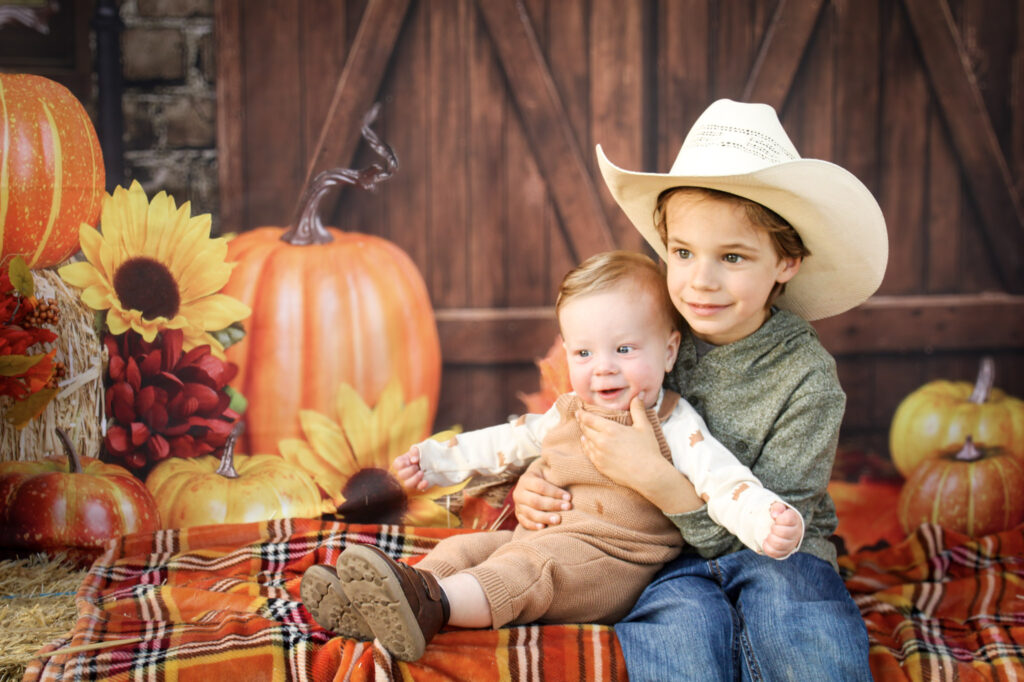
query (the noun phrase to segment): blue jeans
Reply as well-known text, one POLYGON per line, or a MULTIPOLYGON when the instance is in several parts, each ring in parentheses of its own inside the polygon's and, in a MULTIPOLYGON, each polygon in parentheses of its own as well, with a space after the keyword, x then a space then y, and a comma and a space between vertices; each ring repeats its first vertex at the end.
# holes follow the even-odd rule
POLYGON ((812 555, 799 552, 780 562, 745 549, 710 561, 687 553, 665 566, 643 593, 628 617, 614 627, 623 650, 630 681, 658 682, 692 680, 750 681, 811 680, 871 681, 866 627, 842 580, 829 563, 812 555))

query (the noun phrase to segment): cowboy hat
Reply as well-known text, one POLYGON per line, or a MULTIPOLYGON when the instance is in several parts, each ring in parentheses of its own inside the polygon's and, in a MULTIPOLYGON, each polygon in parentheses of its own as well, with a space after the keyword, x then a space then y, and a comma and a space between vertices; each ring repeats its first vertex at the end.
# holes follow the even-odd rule
POLYGON ((853 174, 838 165, 822 160, 801 158, 771 106, 722 99, 712 103, 696 121, 684 141, 668 174, 627 171, 612 164, 598 144, 596 150, 601 173, 612 196, 654 250, 665 260, 666 250, 653 221, 656 202, 661 191, 680 186, 711 188, 750 199, 775 211, 794 227, 812 255, 805 258, 796 277, 789 281, 776 304, 809 320, 833 316, 857 306, 875 292, 882 281, 888 257, 888 243, 884 217, 874 196, 853 174))

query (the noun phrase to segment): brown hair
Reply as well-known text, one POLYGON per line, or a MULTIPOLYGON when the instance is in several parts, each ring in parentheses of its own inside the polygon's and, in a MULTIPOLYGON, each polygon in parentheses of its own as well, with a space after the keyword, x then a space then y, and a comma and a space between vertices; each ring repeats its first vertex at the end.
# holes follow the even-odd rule
MULTIPOLYGON (((812 254, 804 244, 799 234, 787 220, 771 209, 750 199, 716 189, 697 187, 680 186, 667 189, 660 193, 657 199, 653 217, 655 226, 663 244, 667 245, 667 228, 665 210, 669 199, 676 194, 695 194, 704 198, 725 202, 742 209, 748 221, 754 226, 766 230, 777 255, 781 259, 791 258, 804 259, 812 254)), ((785 283, 777 283, 768 297, 767 305, 769 306, 785 291, 785 283)))
POLYGON ((668 293, 663 269, 650 258, 638 252, 623 250, 615 250, 597 254, 588 258, 565 275, 559 287, 555 307, 556 316, 567 302, 577 297, 601 292, 625 284, 632 285, 636 290, 648 293, 656 306, 663 311, 666 323, 673 329, 680 329, 683 322, 668 293))

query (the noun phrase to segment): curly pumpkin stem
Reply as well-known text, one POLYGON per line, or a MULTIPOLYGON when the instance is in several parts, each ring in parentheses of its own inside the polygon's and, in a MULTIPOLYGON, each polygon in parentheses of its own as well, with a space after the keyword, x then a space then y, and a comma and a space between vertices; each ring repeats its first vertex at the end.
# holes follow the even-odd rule
POLYGON ((334 239, 323 225, 319 215, 319 207, 324 195, 330 189, 340 184, 358 185, 366 190, 373 191, 378 182, 388 179, 398 168, 398 159, 391 147, 382 141, 370 127, 377 117, 381 103, 375 103, 364 117, 361 130, 363 137, 374 151, 384 159, 385 166, 376 163, 362 169, 335 168, 323 171, 315 177, 301 199, 297 217, 294 224, 281 238, 284 242, 299 246, 330 243, 334 239))
POLYGON ((54 430, 61 442, 67 456, 69 464, 69 473, 76 474, 82 473, 82 467, 80 457, 65 431, 59 427, 54 430))
POLYGON ((240 477, 233 465, 234 448, 237 440, 244 428, 243 421, 238 421, 232 430, 225 442, 222 453, 220 462, 218 467, 216 473, 226 478, 235 479, 240 477))
POLYGON ((973 390, 967 401, 976 404, 983 404, 988 398, 994 383, 994 377, 995 367, 993 358, 990 356, 984 356, 980 362, 979 370, 973 390))

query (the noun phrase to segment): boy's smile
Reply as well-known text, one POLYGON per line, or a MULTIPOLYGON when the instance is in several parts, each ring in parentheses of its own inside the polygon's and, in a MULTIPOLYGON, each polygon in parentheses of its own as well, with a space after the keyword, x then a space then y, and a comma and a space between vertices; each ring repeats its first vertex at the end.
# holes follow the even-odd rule
POLYGON ((767 232, 753 225, 739 206, 698 193, 680 192, 668 199, 665 216, 667 231, 667 282, 673 301, 697 337, 714 345, 727 344, 743 338, 757 330, 768 317, 767 300, 777 282, 786 282, 798 272, 800 261, 796 259, 780 259, 767 232))

